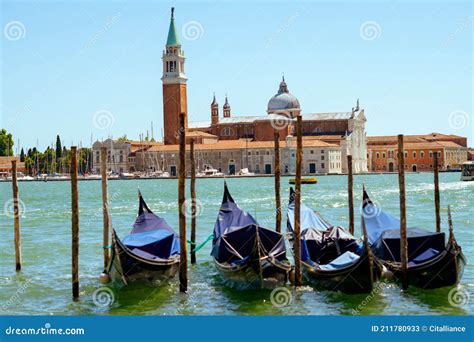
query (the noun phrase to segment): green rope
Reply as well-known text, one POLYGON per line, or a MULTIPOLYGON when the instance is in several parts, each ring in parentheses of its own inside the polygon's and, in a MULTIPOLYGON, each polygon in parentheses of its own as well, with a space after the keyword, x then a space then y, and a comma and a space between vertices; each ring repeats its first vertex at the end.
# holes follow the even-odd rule
POLYGON ((215 237, 214 236, 213 234, 212 234, 208 236, 208 237, 205 241, 198 245, 195 243, 189 240, 186 241, 191 245, 196 246, 191 252, 196 252, 202 248, 203 248, 205 244, 206 244, 215 237))
POLYGON ((112 245, 108 245, 110 246, 104 246, 101 248, 106 249, 111 249, 112 247, 112 245))

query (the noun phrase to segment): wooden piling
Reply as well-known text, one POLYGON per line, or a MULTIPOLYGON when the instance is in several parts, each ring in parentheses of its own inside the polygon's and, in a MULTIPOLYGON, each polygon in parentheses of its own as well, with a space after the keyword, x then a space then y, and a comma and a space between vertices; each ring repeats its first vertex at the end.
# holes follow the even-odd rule
POLYGON ((440 232, 441 230, 441 225, 440 206, 440 202, 439 181, 439 173, 438 156, 438 152, 434 150, 434 194, 435 206, 436 228, 436 232, 440 232))
POLYGON ((407 237, 406 214, 406 203, 405 180, 405 171, 404 148, 403 135, 398 135, 398 175, 399 181, 400 203, 400 251, 401 255, 402 277, 402 285, 403 289, 408 289, 408 254, 407 237))
POLYGON ((192 212, 191 221, 191 234, 190 238, 191 242, 191 264, 196 264, 196 254, 195 250, 196 236, 196 222, 197 218, 196 214, 196 190, 195 186, 196 178, 196 169, 195 164, 194 149, 195 141, 193 138, 190 142, 190 168, 191 172, 190 185, 191 207, 191 214, 192 212))
POLYGON ((72 228, 72 288, 73 298, 76 299, 79 297, 79 220, 78 197, 78 179, 77 170, 78 166, 77 159, 77 147, 72 145, 71 150, 71 165, 70 169, 71 189, 72 228))
POLYGON ((451 207, 452 206, 448 205, 448 217, 449 235, 449 239, 448 237, 449 244, 452 244, 454 240, 453 224, 452 219, 451 211, 451 207))
POLYGON ((275 190, 276 214, 276 222, 275 226, 277 232, 281 232, 281 224, 282 218, 281 207, 280 184, 281 171, 280 166, 280 148, 279 144, 280 140, 280 137, 279 133, 275 131, 274 134, 274 164, 275 164, 274 168, 275 190))
POLYGON ((19 195, 17 175, 17 163, 16 159, 11 161, 12 167, 12 181, 13 203, 14 227, 14 236, 15 254, 15 258, 16 272, 21 270, 22 257, 21 259, 21 249, 20 226, 20 218, 19 195))
POLYGON ((180 292, 187 292, 187 252, 186 229, 185 187, 186 167, 185 162, 186 148, 185 113, 179 113, 179 162, 178 185, 178 195, 179 217, 180 250, 180 265, 179 270, 180 292))
POLYGON ((302 154, 303 150, 302 145, 302 117, 298 115, 296 124, 297 136, 296 161, 295 190, 295 211, 294 218, 295 216, 294 229, 294 248, 295 270, 295 286, 301 286, 302 282, 301 267, 301 239, 300 235, 301 201, 301 184, 302 162, 302 154))
POLYGON ((110 215, 109 213, 108 198, 108 191, 107 168, 107 147, 101 147, 101 165, 102 187, 102 200, 103 204, 102 208, 103 214, 103 248, 104 268, 105 271, 108 267, 110 258, 109 247, 108 249, 109 243, 110 215))
POLYGON ((353 204, 354 206, 353 199, 353 178, 352 161, 352 157, 351 155, 347 155, 348 177, 348 194, 349 216, 349 230, 350 234, 354 235, 354 209, 353 204))

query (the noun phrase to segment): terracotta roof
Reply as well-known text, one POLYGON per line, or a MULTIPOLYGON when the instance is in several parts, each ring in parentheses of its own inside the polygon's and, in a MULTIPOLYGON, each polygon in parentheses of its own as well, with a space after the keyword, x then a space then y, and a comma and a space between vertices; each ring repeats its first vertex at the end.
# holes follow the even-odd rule
MULTIPOLYGON (((404 135, 404 142, 416 142, 439 141, 445 141, 448 139, 461 139, 465 138, 460 136, 454 135, 449 135, 438 133, 428 133, 430 134, 416 135, 404 135)), ((368 145, 382 145, 388 143, 397 143, 398 136, 371 136, 367 137, 367 141, 368 145)))
POLYGON ((186 137, 204 137, 213 138, 217 138, 217 136, 206 132, 200 131, 188 131, 190 132, 186 132, 186 137))
MULTIPOLYGON (((447 141, 449 142, 443 141, 439 142, 433 141, 431 142, 427 141, 422 142, 404 142, 404 149, 441 149, 446 147, 451 148, 463 148, 463 147, 453 142, 447 141)), ((398 149, 398 144, 379 144, 373 145, 368 145, 368 150, 378 150, 376 149, 384 150, 388 148, 394 149, 398 149)))

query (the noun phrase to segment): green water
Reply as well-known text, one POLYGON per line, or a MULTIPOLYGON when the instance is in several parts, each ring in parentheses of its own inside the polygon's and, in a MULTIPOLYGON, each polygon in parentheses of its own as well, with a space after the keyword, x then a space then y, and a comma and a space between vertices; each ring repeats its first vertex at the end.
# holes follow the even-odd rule
MULTIPOLYGON (((468 261, 459 289, 466 296, 471 296, 471 301, 460 307, 451 305, 448 296, 451 289, 421 290, 411 288, 404 292, 394 283, 380 283, 374 296, 342 294, 316 290, 308 286, 295 290, 288 285, 292 300, 288 305, 281 308, 271 304, 270 291, 235 291, 221 286, 217 273, 209 255, 211 244, 207 245, 197 253, 198 264, 189 267, 189 294, 179 294, 177 282, 164 287, 132 286, 120 289, 113 286, 114 302, 109 308, 94 305, 93 294, 101 286, 98 280, 102 263, 101 181, 80 182, 80 300, 75 302, 71 300, 70 242, 71 238, 70 217, 70 182, 48 182, 20 183, 20 194, 25 209, 21 222, 23 268, 20 273, 15 273, 13 235, 13 221, 7 212, 11 195, 11 183, 0 183, 0 204, 6 204, 7 211, 0 209, 0 314, 31 315, 92 315, 96 314, 127 315, 190 315, 194 314, 227 315, 323 315, 354 314, 353 309, 359 308, 358 314, 474 314, 474 267, 468 262, 474 260, 473 232, 474 226, 474 182, 459 182, 459 173, 445 173, 440 175, 440 180, 443 230, 447 229, 446 206, 452 204, 456 237, 462 246, 468 261)), ((141 190, 152 210, 166 218, 173 227, 177 227, 177 180, 150 180, 109 181, 110 205, 113 225, 122 237, 129 231, 137 211, 137 187, 141 190)), ((304 185, 302 198, 305 203, 322 213, 330 222, 347 227, 346 176, 320 176, 318 185, 304 185)), ((262 225, 274 226, 273 178, 242 178, 228 180, 230 191, 239 205, 255 215, 262 225)), ((432 174, 407 174, 407 212, 409 225, 434 229, 434 214, 432 174)), ((361 199, 361 188, 364 183, 377 204, 387 211, 398 214, 398 180, 396 175, 368 175, 355 177, 356 218, 361 199)), ((223 179, 199 179, 197 183, 197 191, 202 210, 198 219, 197 241, 201 242, 211 234, 222 196, 223 179)), ((281 197, 286 201, 289 189, 284 185, 281 197)), ((356 219, 356 233, 361 230, 356 219)), ((284 178, 281 184, 288 185, 288 179, 284 178)))

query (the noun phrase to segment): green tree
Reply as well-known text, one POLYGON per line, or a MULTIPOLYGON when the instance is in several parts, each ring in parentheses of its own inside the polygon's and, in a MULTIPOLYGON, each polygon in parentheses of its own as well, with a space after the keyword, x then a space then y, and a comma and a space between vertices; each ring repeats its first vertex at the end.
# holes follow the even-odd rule
POLYGON ((124 142, 130 140, 126 137, 128 136, 126 134, 122 136, 117 139, 117 141, 119 141, 124 142))
POLYGON ((14 144, 12 134, 7 132, 5 129, 1 129, 0 134, 0 156, 13 156, 13 146, 14 144))
POLYGON ((21 162, 24 162, 25 160, 25 153, 23 148, 21 148, 20 159, 21 162))
POLYGON ((62 147, 61 140, 59 135, 57 135, 56 142, 55 154, 56 164, 56 172, 60 172, 60 168, 62 153, 62 147))

